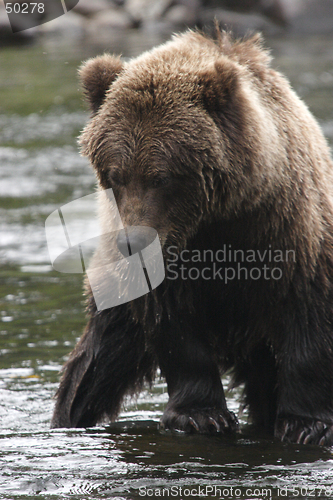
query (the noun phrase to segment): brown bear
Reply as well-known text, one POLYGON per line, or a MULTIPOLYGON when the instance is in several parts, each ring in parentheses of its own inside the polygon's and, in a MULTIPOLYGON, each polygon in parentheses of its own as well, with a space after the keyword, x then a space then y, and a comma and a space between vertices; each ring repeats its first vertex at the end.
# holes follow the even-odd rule
MULTIPOLYGON (((65 365, 52 422, 53 427, 90 427, 103 418, 116 419, 124 395, 138 391, 145 382, 153 380, 158 366, 167 383, 169 399, 160 423, 163 428, 206 433, 238 430, 237 418, 227 408, 220 375, 232 369, 234 384, 244 384, 244 395, 251 420, 283 441, 333 445, 333 166, 328 146, 317 123, 305 105, 294 93, 285 77, 270 67, 270 56, 263 48, 259 35, 235 42, 229 34, 219 32, 215 40, 197 32, 190 31, 128 62, 107 54, 90 60, 79 71, 93 115, 81 136, 82 151, 92 163, 102 190, 112 188, 124 227, 151 227, 158 232, 165 261, 166 277, 162 284, 142 297, 109 309, 97 310, 92 294, 88 289, 90 318, 84 334, 65 365)), ((109 207, 102 195, 101 216, 107 231, 109 207)), ((108 240, 104 239, 96 255, 107 255, 108 240)), ((131 244, 141 246, 135 233, 131 244)))

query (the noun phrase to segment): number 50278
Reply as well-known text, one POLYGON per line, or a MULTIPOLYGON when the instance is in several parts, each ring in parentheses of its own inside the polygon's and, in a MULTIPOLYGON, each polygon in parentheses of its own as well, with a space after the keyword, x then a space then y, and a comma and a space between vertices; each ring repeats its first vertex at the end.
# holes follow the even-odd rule
POLYGON ((36 12, 40 13, 38 14, 44 13, 45 9, 44 3, 18 3, 6 2, 6 12, 9 14, 13 13, 20 14, 18 13, 25 14, 30 14, 36 12))

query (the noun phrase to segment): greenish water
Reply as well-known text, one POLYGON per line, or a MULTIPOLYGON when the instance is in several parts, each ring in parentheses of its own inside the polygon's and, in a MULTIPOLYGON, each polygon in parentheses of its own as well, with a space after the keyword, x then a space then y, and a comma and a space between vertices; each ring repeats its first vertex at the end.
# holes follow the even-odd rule
MULTIPOLYGON (((0 54, 0 295, 0 498, 16 499, 33 498, 157 498, 162 495, 177 498, 333 498, 333 450, 309 446, 283 445, 264 435, 254 434, 244 415, 241 419, 243 433, 236 438, 179 435, 158 432, 157 425, 167 399, 165 384, 159 379, 152 390, 146 390, 135 400, 127 400, 117 423, 86 430, 49 430, 54 394, 58 384, 60 368, 81 333, 85 322, 84 303, 82 295, 82 276, 61 274, 51 270, 44 233, 45 219, 56 207, 94 191, 95 180, 87 161, 79 156, 75 139, 87 118, 76 78, 76 70, 81 61, 106 49, 132 57, 159 40, 142 38, 132 31, 107 47, 50 44, 2 50, 0 54)), ((329 141, 333 144, 333 40, 319 36, 305 39, 279 38, 268 40, 275 57, 274 65, 284 71, 318 118, 329 141)), ((229 408, 238 412, 239 393, 228 393, 229 408)))

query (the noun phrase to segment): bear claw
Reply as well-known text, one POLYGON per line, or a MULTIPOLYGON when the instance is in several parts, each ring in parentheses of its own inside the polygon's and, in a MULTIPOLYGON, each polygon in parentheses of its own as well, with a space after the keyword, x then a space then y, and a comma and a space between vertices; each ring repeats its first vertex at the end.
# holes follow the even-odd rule
POLYGON ((221 411, 214 408, 196 409, 184 411, 179 411, 171 408, 167 408, 162 417, 160 423, 160 428, 166 430, 175 430, 190 433, 194 432, 208 434, 229 432, 238 430, 238 421, 235 415, 227 410, 223 410, 223 415, 221 411))
POLYGON ((219 424, 218 423, 214 418, 210 417, 208 418, 210 419, 208 419, 211 424, 215 427, 217 432, 220 432, 221 429, 219 424))
POLYGON ((313 444, 323 446, 329 446, 333 445, 333 425, 328 424, 319 420, 290 417, 288 418, 278 418, 275 428, 275 436, 283 442, 301 444, 313 444))
POLYGON ((199 426, 198 425, 195 420, 191 417, 189 417, 189 420, 190 426, 191 424, 198 433, 200 430, 199 426))

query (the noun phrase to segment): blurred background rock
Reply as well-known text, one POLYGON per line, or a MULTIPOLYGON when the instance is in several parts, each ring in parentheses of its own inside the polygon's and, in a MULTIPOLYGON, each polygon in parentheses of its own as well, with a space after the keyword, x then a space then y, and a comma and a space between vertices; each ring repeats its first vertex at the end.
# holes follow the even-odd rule
MULTIPOLYGON (((0 0, 0 45, 34 42, 40 38, 59 37, 70 40, 88 39, 93 43, 101 42, 122 30, 137 30, 144 33, 161 33, 168 34, 189 27, 195 26, 208 30, 212 28, 214 17, 220 22, 221 27, 232 30, 239 37, 251 31, 259 31, 272 36, 283 33, 333 33, 333 0, 78 0, 65 0, 69 11, 66 15, 52 20, 57 2, 45 1, 45 14, 34 13, 35 17, 44 23, 26 30, 28 21, 26 14, 16 14, 15 19, 15 30, 25 30, 13 35, 5 8, 4 1, 0 0)), ((24 0, 16 0, 15 3, 24 3, 24 0)))

